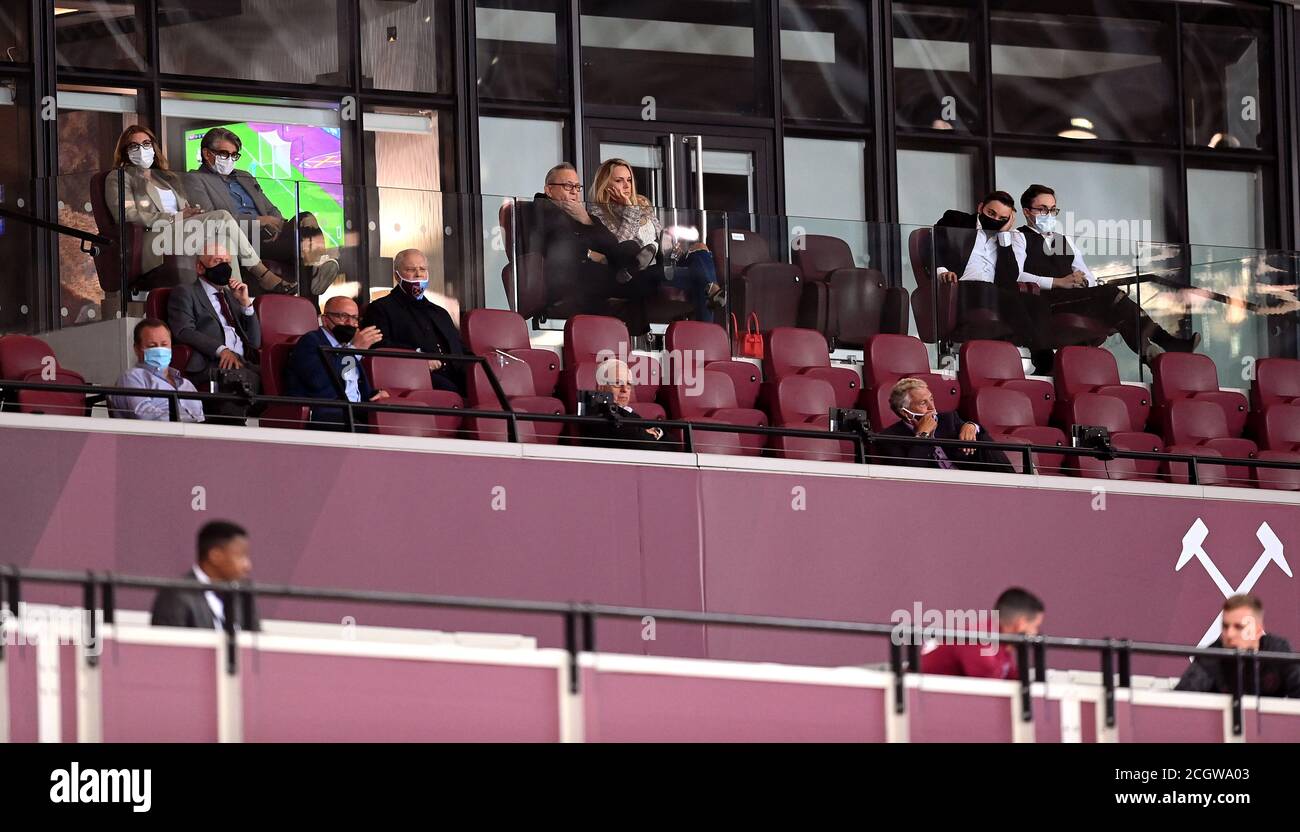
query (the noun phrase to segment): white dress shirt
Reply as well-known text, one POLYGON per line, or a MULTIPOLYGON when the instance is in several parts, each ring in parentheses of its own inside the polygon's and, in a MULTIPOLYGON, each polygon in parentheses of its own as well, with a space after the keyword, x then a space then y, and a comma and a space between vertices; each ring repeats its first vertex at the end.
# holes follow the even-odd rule
MULTIPOLYGON (((1094 287, 1098 285, 1098 280, 1088 267, 1082 255, 1069 239, 1060 234, 1060 242, 1056 241, 1057 234, 1042 234, 1045 246, 1049 251, 1060 245, 1062 251, 1067 244, 1073 253, 1072 270, 1084 273, 1087 277, 1087 286, 1094 287)), ((1017 251, 1017 258, 1021 273, 1018 281, 1035 283, 1043 289, 1052 289, 1054 285, 1053 278, 1040 276, 1024 272, 1024 266, 1027 254, 1027 238, 1021 237, 1026 240, 1024 245, 1017 251)))
MULTIPOLYGON (((1027 276, 1023 274, 1024 253, 1026 244, 1024 235, 1018 230, 1007 232, 985 230, 980 223, 977 213, 975 224, 977 232, 965 269, 958 279, 962 281, 994 282, 998 249, 1000 245, 1010 245, 1022 272, 1017 281, 1027 281, 1027 276)), ((952 270, 942 266, 938 266, 936 274, 952 270)))
MULTIPOLYGON (((220 630, 224 628, 224 604, 218 595, 212 591, 208 591, 203 594, 214 616, 214 629, 220 630)), ((199 582, 210 585, 212 581, 196 563, 193 567, 194 575, 199 582)))
MULTIPOLYGON (((177 371, 170 367, 160 371, 141 362, 121 377, 116 386, 154 390, 170 389, 185 392, 196 392, 194 385, 177 371)), ((108 400, 112 415, 121 418, 134 418, 143 420, 166 421, 170 419, 168 399, 161 397, 133 396, 110 396, 108 400)), ((193 399, 179 399, 178 403, 179 417, 182 422, 203 422, 204 418, 201 401, 193 399)))
MULTIPOLYGON (((233 326, 227 322, 222 310, 219 294, 222 290, 205 281, 200 280, 224 332, 224 345, 217 350, 218 355, 223 349, 229 349, 242 358, 244 354, 244 349, 242 341, 233 326)), ((254 310, 252 306, 242 307, 236 302, 230 304, 232 314, 241 314, 237 309, 241 309, 244 316, 253 316, 254 310)))

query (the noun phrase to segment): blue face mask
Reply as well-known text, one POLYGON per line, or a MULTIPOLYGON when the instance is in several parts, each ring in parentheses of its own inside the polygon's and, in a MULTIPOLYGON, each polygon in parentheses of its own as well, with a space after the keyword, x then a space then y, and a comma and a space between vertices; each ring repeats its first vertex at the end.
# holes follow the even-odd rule
POLYGON ((143 359, 145 364, 153 368, 161 371, 170 365, 172 358, 172 349, 169 347, 150 347, 143 350, 143 359))
POLYGON ((1052 233, 1056 230, 1058 217, 1050 215, 1036 215, 1034 219, 1034 224, 1037 230, 1041 233, 1052 233))

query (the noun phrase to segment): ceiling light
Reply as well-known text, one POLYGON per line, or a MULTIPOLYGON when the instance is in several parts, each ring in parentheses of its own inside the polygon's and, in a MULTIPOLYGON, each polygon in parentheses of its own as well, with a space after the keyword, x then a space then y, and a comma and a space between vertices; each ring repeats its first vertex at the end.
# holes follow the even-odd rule
POLYGON ((1063 138, 1074 139, 1092 140, 1098 138, 1095 134, 1085 129, 1071 128, 1059 132, 1058 136, 1063 138))

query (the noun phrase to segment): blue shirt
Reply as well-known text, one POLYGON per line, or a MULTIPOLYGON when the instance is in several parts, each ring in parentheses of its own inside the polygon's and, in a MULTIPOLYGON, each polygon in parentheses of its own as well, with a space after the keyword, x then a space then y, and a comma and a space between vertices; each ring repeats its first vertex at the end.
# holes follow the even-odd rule
MULTIPOLYGON (((116 386, 134 388, 158 390, 168 389, 191 393, 196 391, 192 383, 173 368, 160 371, 141 363, 121 376, 116 386)), ((139 397, 109 396, 110 415, 122 418, 134 418, 144 420, 169 421, 168 399, 161 397, 139 397)), ((203 422, 204 418, 201 401, 195 399, 178 399, 180 422, 203 422)))
MULTIPOLYGON (((342 369, 341 376, 344 382, 347 399, 353 402, 360 402, 358 357, 354 355, 344 355, 341 359, 342 369)), ((337 348, 345 345, 340 344, 330 331, 320 327, 331 347, 337 348)))
POLYGON ((226 185, 236 205, 236 215, 255 217, 259 216, 255 201, 249 191, 232 175, 226 178, 226 185))

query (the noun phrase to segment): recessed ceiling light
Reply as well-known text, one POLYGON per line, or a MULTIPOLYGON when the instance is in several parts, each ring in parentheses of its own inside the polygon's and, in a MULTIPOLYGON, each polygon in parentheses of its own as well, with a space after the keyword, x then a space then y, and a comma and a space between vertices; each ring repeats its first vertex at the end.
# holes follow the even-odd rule
POLYGON ((1080 117, 1070 119, 1071 126, 1085 130, 1094 130, 1094 124, 1089 119, 1080 117))
POLYGON ((1073 128, 1060 131, 1057 136, 1064 138, 1090 140, 1098 138, 1095 134, 1085 129, 1073 128))
POLYGON ((54 7, 54 15, 57 16, 66 14, 75 13, 82 10, 76 8, 60 7, 54 7))

